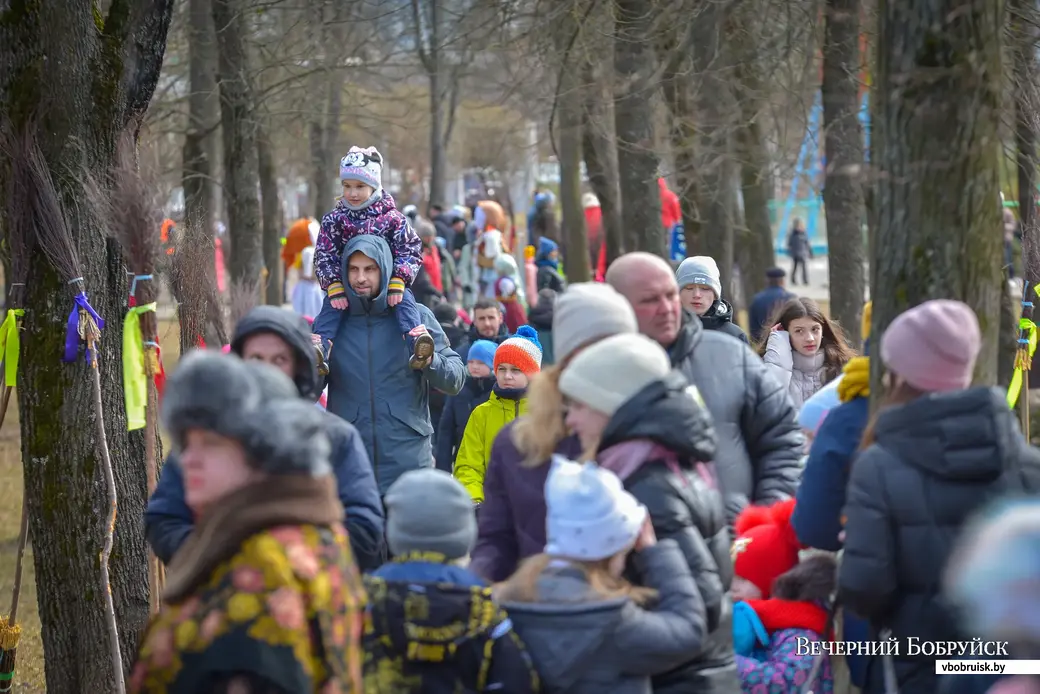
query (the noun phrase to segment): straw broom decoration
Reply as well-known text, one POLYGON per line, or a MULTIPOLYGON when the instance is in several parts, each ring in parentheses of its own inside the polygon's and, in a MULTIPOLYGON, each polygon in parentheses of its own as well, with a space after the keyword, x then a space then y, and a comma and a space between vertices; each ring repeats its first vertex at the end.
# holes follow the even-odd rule
MULTIPOLYGON (((152 190, 139 174, 134 157, 136 146, 132 126, 124 134, 118 145, 116 166, 113 171, 110 192, 106 195, 97 181, 89 180, 89 196, 109 224, 115 238, 122 247, 129 267, 133 270, 128 311, 124 321, 123 342, 123 381, 129 431, 145 429, 147 489, 150 498, 156 488, 158 472, 157 437, 158 401, 155 378, 161 367, 159 352, 154 273, 162 251, 159 233, 162 218, 152 190)), ((157 557, 149 548, 149 577, 151 610, 153 614, 158 613, 163 583, 163 573, 157 557)))
POLYGON ((26 142, 29 179, 37 242, 55 269, 73 290, 73 307, 68 317, 65 350, 62 361, 73 364, 77 359, 81 342, 85 344, 85 359, 90 368, 97 430, 97 452, 102 464, 107 490, 109 511, 105 526, 103 547, 100 554, 100 581, 105 604, 105 619, 108 627, 116 694, 125 693, 125 682, 118 631, 110 580, 109 560, 112 551, 117 507, 117 493, 104 423, 100 372, 98 368, 97 352, 104 321, 88 302, 82 269, 70 227, 61 209, 59 195, 42 152, 34 137, 30 136, 26 142))
MULTIPOLYGON (((3 249, 8 258, 11 277, 6 316, 0 328, 0 350, 3 354, 4 372, 3 396, 0 405, 0 428, 4 422, 13 390, 16 384, 20 346, 21 319, 24 314, 25 290, 32 239, 32 219, 25 173, 26 158, 19 141, 8 132, 3 135, 0 151, 4 152, 10 165, 7 187, 6 213, 7 223, 3 249)), ((0 615, 0 694, 12 691, 17 647, 20 637, 21 627, 17 622, 24 554, 28 539, 28 503, 23 489, 21 516, 16 555, 11 607, 6 618, 0 615)))
POLYGON ((229 343, 229 339, 216 282, 213 238, 198 221, 189 220, 176 240, 176 246, 169 268, 169 279, 178 303, 177 312, 180 331, 181 354, 203 345, 207 340, 221 345, 229 343))

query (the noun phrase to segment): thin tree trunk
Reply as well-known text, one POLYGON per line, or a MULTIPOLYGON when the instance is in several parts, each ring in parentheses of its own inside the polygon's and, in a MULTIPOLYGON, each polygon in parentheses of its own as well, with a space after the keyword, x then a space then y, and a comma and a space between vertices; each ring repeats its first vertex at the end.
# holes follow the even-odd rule
MULTIPOLYGON (((557 117, 556 121, 560 174, 559 199, 562 212, 562 239, 567 250, 564 256, 564 266, 569 282, 583 282, 591 280, 587 236, 582 198, 581 164, 582 160, 582 124, 586 89, 581 58, 573 51, 568 51, 566 45, 561 45, 560 60, 565 61, 557 88, 557 117)), ((577 28, 572 9, 566 20, 562 18, 556 30, 561 38, 568 38, 577 28)))
POLYGON ((211 0, 217 36, 225 167, 225 186, 227 199, 230 252, 229 272, 231 280, 245 286, 259 283, 263 266, 262 237, 258 189, 257 125, 254 98, 244 40, 244 22, 236 0, 211 0))
MULTIPOLYGON (((30 114, 38 114, 40 143, 71 224, 92 306, 110 322, 98 353, 101 396, 116 492, 120 504, 110 565, 112 597, 125 673, 135 657, 139 638, 149 616, 148 556, 141 519, 146 501, 144 437, 128 437, 121 378, 122 353, 119 332, 129 286, 120 247, 107 237, 108 230, 81 201, 87 197, 84 172, 103 180, 114 165, 115 145, 130 121, 144 115, 158 79, 173 7, 172 0, 120 0, 111 4, 109 17, 91 11, 78 0, 55 0, 45 3, 16 3, 0 16, 0 120, 21 132, 30 114)), ((99 561, 106 529, 103 520, 109 507, 98 449, 94 385, 90 368, 81 361, 65 365, 58 362, 73 294, 41 253, 31 254, 26 284, 23 353, 17 390, 25 487, 46 669, 46 691, 68 694, 113 692, 118 685, 112 664, 99 561)))
POLYGON ((669 136, 675 160, 675 172, 683 222, 687 256, 696 255, 700 247, 700 217, 697 204, 696 132, 694 127, 690 89, 690 77, 688 71, 681 64, 664 76, 663 93, 668 110, 670 123, 669 136))
POLYGON ((188 127, 182 152, 183 162, 182 186, 184 193, 185 215, 187 224, 197 224, 212 235, 214 228, 215 200, 214 169, 216 162, 215 142, 220 115, 216 79, 217 60, 215 35, 210 0, 189 0, 189 65, 190 85, 188 127))
POLYGON ((768 205, 771 195, 769 187, 769 159, 760 122, 756 118, 742 123, 738 129, 736 141, 740 152, 740 176, 745 228, 740 231, 742 251, 739 263, 744 297, 751 297, 760 290, 766 271, 775 265, 774 241, 768 205))
MULTIPOLYGON (((976 383, 996 383, 1002 246, 1000 227, 998 160, 999 125, 1001 106, 1004 3, 992 0, 940 0, 930 3, 906 3, 895 0, 880 0, 875 96, 877 105, 871 141, 877 144, 872 164, 878 171, 875 203, 878 226, 871 286, 883 289, 874 293, 872 335, 880 335, 897 314, 930 298, 954 298, 966 302, 977 314, 982 333, 982 349, 976 364, 976 383)), ((876 402, 882 393, 882 360, 872 359, 872 393, 876 402)))
POLYGON ((615 125, 618 142, 618 153, 622 224, 626 239, 625 249, 629 251, 645 251, 668 258, 668 239, 661 222, 661 202, 658 184, 659 160, 654 147, 654 113, 652 99, 654 85, 647 84, 655 66, 655 58, 650 36, 653 8, 649 0, 619 0, 614 4, 615 22, 615 42, 614 65, 617 78, 615 97, 615 125))
POLYGON ((325 14, 327 4, 322 0, 313 10, 314 20, 318 27, 314 32, 314 57, 323 61, 324 69, 311 78, 312 92, 316 95, 319 107, 313 110, 309 130, 312 171, 310 186, 313 217, 319 219, 332 208, 338 168, 337 164, 340 151, 340 134, 342 99, 345 77, 343 62, 346 57, 345 20, 346 2, 335 3, 332 9, 331 21, 325 14))
POLYGON ((861 178, 864 142, 859 116, 860 31, 859 24, 860 0, 827 0, 823 61, 822 106, 825 136, 826 180, 823 195, 826 214, 830 276, 841 280, 830 282, 830 316, 840 322, 852 345, 860 344, 860 321, 864 299, 864 242, 861 224, 864 218, 863 192, 861 178))
POLYGON ((446 88, 443 61, 440 8, 440 3, 435 0, 429 3, 429 38, 427 46, 427 70, 429 87, 430 145, 430 176, 428 196, 431 204, 444 204, 446 169, 446 157, 444 135, 446 117, 445 110, 446 88))
POLYGON ((266 271, 265 304, 280 306, 283 302, 281 256, 281 246, 283 215, 279 197, 279 189, 276 165, 273 154, 273 150, 266 128, 258 128, 257 147, 259 177, 262 200, 262 238, 264 265, 266 271))
MULTIPOLYGON (((585 114, 582 131, 583 141, 583 154, 590 186, 599 200, 602 220, 600 244, 605 244, 607 265, 624 253, 624 237, 620 209, 620 193, 618 176, 617 147, 610 76, 611 72, 589 65, 587 71, 590 88, 586 93, 585 114)), ((599 248, 590 253, 593 270, 598 265, 599 248)))

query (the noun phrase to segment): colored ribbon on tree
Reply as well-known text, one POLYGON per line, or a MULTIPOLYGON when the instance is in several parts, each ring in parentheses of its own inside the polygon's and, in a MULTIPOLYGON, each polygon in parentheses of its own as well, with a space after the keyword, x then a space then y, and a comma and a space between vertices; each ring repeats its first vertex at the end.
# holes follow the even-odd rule
POLYGON ((20 354, 20 336, 17 324, 17 318, 24 316, 24 309, 9 309, 3 322, 0 326, 0 350, 3 354, 4 365, 5 387, 16 387, 17 374, 20 354))
MULTIPOLYGON (((1007 393, 1008 406, 1013 409, 1016 405, 1026 376, 1024 372, 1029 371, 1038 344, 1037 326, 1029 316, 1023 316, 1019 321, 1019 336, 1013 375, 1007 393)), ((1031 313, 1033 304, 1023 296, 1023 313, 1031 313)), ((1034 285, 1033 290, 1040 297, 1040 285, 1034 285)), ((1024 294, 1028 295, 1028 283, 1026 283, 1024 294)))
MULTIPOLYGON (((80 310, 85 311, 95 322, 99 330, 104 328, 105 323, 89 303, 85 292, 80 292, 74 296, 74 305, 69 315, 67 323, 67 330, 64 355, 62 361, 70 364, 76 360, 81 335, 79 330, 80 310)), ((85 352, 85 359, 88 364, 92 362, 93 356, 88 346, 85 352)))
POLYGON ((128 430, 132 431, 144 428, 146 424, 147 392, 147 377, 145 369, 144 345, 140 323, 140 314, 148 312, 154 312, 158 304, 152 303, 130 307, 124 320, 123 339, 123 378, 128 430))

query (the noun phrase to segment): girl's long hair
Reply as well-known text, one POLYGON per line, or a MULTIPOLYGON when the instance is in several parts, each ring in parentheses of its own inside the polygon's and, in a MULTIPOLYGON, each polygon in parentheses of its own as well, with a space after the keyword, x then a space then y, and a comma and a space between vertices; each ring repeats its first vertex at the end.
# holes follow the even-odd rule
POLYGON ((524 467, 537 467, 550 460, 557 446, 568 434, 564 421, 565 417, 564 399, 558 385, 563 368, 562 364, 555 364, 536 374, 530 383, 527 396, 528 408, 526 415, 518 419, 512 431, 513 443, 524 457, 523 463, 524 467))
POLYGON ((870 419, 861 439, 859 450, 864 450, 875 442, 875 430, 878 419, 885 409, 906 404, 915 400, 926 393, 901 380, 894 387, 886 387, 884 398, 874 415, 870 419))
MULTIPOLYGON (((824 354, 824 384, 828 383, 841 374, 846 363, 856 356, 855 350, 850 346, 842 329, 838 323, 827 318, 813 300, 802 297, 795 297, 781 305, 767 324, 770 328, 778 323, 785 332, 792 321, 801 318, 808 318, 822 326, 823 337, 821 346, 824 354)), ((758 354, 764 357, 768 342, 769 332, 756 347, 758 354)))
MULTIPOLYGON (((656 590, 633 585, 624 579, 615 577, 608 571, 609 559, 595 561, 571 561, 572 565, 582 571, 592 591, 606 600, 622 597, 628 598, 638 605, 645 606, 655 601, 659 597, 656 590)), ((535 603, 540 602, 537 585, 539 577, 545 572, 553 558, 546 554, 540 554, 525 559, 513 575, 495 588, 496 601, 505 602, 514 602, 535 603)))

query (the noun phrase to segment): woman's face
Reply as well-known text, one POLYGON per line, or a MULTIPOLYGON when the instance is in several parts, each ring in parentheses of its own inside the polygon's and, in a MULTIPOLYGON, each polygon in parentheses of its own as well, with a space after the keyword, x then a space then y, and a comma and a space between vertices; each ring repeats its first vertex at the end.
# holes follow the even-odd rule
POLYGON ((374 191, 371 187, 359 181, 351 180, 342 180, 343 198, 352 206, 358 206, 366 202, 372 195, 374 191))
POLYGON ((254 482, 263 477, 263 473, 253 469, 247 464, 246 453, 240 442, 214 432, 200 429, 191 429, 186 433, 184 446, 179 456, 179 463, 182 467, 185 489, 185 501, 196 515, 203 513, 209 507, 231 493, 254 482))
POLYGON ((699 316, 703 315, 711 306, 714 302, 715 298, 714 291, 709 287, 703 285, 691 284, 683 287, 680 292, 680 297, 684 307, 692 311, 699 316))
POLYGON ((803 317, 792 320, 787 327, 790 337, 792 348, 802 355, 812 357, 819 351, 822 341, 822 325, 809 317, 803 317))
POLYGON ((596 446, 600 440, 603 432, 610 419, 608 415, 593 409, 582 403, 573 400, 567 406, 565 421, 566 426, 578 435, 584 449, 588 450, 596 446))
POLYGON ((500 364, 496 372, 496 379, 499 386, 505 389, 521 389, 528 387, 528 377, 518 367, 508 364, 500 364))
POLYGON ((747 580, 738 576, 734 576, 731 585, 731 595, 734 601, 741 601, 762 599, 763 595, 760 591, 754 584, 747 580))

